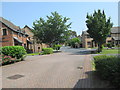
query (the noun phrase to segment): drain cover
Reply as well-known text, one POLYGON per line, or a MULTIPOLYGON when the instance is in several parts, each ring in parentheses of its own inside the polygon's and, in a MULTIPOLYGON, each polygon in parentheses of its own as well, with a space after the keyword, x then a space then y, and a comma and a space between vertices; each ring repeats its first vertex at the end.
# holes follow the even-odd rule
POLYGON ((17 74, 9 77, 6 78, 10 79, 14 79, 12 80, 18 79, 22 77, 24 77, 24 75, 21 75, 17 74))
POLYGON ((76 68, 78 69, 83 69, 83 67, 81 66, 79 67, 76 68))

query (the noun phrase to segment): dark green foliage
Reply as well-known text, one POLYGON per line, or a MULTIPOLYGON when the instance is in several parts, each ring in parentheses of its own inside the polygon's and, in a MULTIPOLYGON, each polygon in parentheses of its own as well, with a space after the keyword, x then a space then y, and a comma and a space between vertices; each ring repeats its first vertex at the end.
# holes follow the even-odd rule
POLYGON ((80 39, 78 38, 74 38, 68 41, 69 46, 73 47, 73 48, 77 47, 75 46, 80 44, 80 39))
POLYGON ((51 48, 42 48, 43 54, 52 54, 53 53, 53 49, 51 48))
POLYGON ((90 38, 91 36, 94 40, 94 41, 98 43, 98 52, 101 52, 102 50, 102 44, 104 44, 108 35, 110 34, 110 29, 111 29, 113 25, 110 20, 110 18, 108 19, 106 19, 106 14, 105 16, 104 9, 102 13, 101 10, 98 10, 98 12, 94 11, 93 15, 88 15, 88 13, 86 18, 88 19, 86 21, 87 25, 86 23, 88 30, 87 32, 90 34, 90 38))
POLYGON ((57 12, 53 12, 50 14, 52 14, 51 16, 47 16, 47 20, 45 20, 42 18, 38 19, 40 20, 35 20, 37 21, 33 23, 33 30, 34 36, 36 39, 38 43, 44 43, 48 44, 52 47, 53 44, 64 43, 66 41, 68 34, 68 28, 70 28, 71 23, 67 24, 66 25, 67 21, 71 18, 63 17, 61 14, 60 16, 57 12))
POLYGON ((55 45, 54 44, 53 49, 57 50, 61 50, 60 49, 62 45, 55 45))
POLYGON ((112 84, 113 85, 117 87, 120 87, 120 57, 112 56, 101 55, 99 56, 95 56, 94 59, 95 67, 97 72, 100 76, 101 78, 107 80, 111 82, 112 84))
POLYGON ((112 48, 112 44, 108 43, 107 46, 108 48, 112 48))
POLYGON ((11 56, 13 58, 17 58, 18 59, 23 58, 24 55, 26 55, 26 49, 25 51, 24 47, 20 46, 5 46, 3 47, 2 48, 2 54, 7 56, 11 56))

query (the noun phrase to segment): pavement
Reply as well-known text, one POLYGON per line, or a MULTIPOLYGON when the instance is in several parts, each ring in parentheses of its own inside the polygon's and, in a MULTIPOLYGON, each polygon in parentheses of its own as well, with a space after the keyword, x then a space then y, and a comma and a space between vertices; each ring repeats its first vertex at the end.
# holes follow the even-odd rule
POLYGON ((107 83, 100 80, 95 76, 93 71, 92 70, 91 59, 91 55, 89 54, 78 54, 78 52, 82 49, 72 49, 68 47, 63 47, 61 48, 62 52, 56 53, 49 55, 45 55, 27 56, 27 57, 25 61, 23 61, 8 65, 4 66, 2 66, 2 87, 5 88, 103 88, 108 87, 108 84, 105 84, 107 83))

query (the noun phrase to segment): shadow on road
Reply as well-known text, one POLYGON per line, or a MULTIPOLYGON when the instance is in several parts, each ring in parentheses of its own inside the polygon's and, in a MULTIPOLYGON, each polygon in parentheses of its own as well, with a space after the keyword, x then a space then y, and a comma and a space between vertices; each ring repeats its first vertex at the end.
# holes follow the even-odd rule
POLYGON ((112 87, 108 84, 110 83, 104 80, 102 80, 95 74, 97 73, 93 71, 89 71, 89 72, 84 73, 87 75, 87 78, 81 79, 80 78, 76 84, 75 84, 74 88, 114 88, 112 87))
POLYGON ((92 53, 88 52, 85 52, 79 51, 81 52, 75 52, 68 55, 87 55, 92 53))

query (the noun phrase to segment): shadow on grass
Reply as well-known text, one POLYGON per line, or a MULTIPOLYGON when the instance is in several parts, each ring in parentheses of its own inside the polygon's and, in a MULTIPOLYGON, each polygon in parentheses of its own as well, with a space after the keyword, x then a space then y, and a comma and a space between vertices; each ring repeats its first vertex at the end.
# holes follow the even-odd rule
POLYGON ((78 80, 74 87, 74 89, 79 88, 112 88, 114 87, 110 86, 109 82, 104 80, 101 80, 98 76, 95 71, 90 71, 85 73, 87 76, 87 78, 83 78, 78 80))

